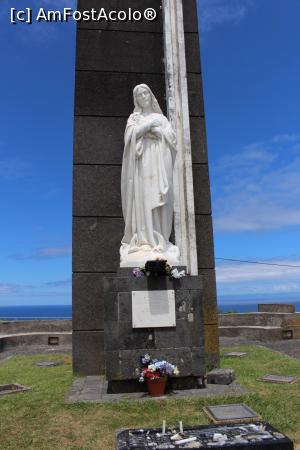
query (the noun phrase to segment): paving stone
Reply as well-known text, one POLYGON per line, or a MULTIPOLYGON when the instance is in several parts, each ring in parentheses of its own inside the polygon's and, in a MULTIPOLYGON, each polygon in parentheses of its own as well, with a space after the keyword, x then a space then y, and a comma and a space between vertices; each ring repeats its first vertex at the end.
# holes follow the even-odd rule
MULTIPOLYGON (((155 400, 155 397, 151 397, 145 392, 140 392, 116 394, 107 394, 108 383, 104 376, 98 376, 96 377, 88 377, 76 379, 71 387, 66 399, 66 403, 75 403, 79 402, 92 403, 106 403, 124 400, 139 400, 144 401, 151 400, 155 400), (92 389, 88 388, 85 392, 85 388, 90 387, 92 382, 92 389)), ((229 386, 213 385, 209 385, 204 389, 197 389, 175 390, 163 397, 166 399, 172 398, 207 397, 211 397, 229 395, 242 395, 248 392, 244 387, 236 384, 232 384, 229 386)), ((159 396, 159 400, 163 399, 159 396)))

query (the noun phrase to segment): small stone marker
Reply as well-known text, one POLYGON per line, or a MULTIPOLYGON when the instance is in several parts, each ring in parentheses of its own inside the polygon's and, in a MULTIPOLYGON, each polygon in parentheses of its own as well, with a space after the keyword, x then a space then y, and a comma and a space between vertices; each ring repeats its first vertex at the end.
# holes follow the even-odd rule
POLYGON ((15 383, 11 383, 13 384, 8 384, 0 385, 0 395, 5 395, 19 393, 31 390, 31 388, 15 383))
POLYGON ((230 353, 225 353, 224 356, 227 357, 243 357, 247 356, 247 353, 243 352, 228 352, 230 353))
POLYGON ((64 363, 61 361, 40 361, 42 362, 37 362, 35 365, 39 367, 52 367, 61 365, 64 363))
POLYGON ((269 383, 288 384, 293 384, 300 380, 299 379, 299 378, 295 376, 287 376, 277 375, 267 374, 263 376, 259 378, 258 377, 258 381, 269 382, 269 383))
POLYGON ((215 369, 213 370, 207 374, 207 382, 208 384, 227 385, 231 384, 235 379, 235 373, 233 369, 215 369))
POLYGON ((231 422, 244 422, 257 421, 261 419, 259 415, 245 404, 228 404, 226 405, 210 406, 202 408, 204 411, 212 421, 215 424, 223 424, 231 422))

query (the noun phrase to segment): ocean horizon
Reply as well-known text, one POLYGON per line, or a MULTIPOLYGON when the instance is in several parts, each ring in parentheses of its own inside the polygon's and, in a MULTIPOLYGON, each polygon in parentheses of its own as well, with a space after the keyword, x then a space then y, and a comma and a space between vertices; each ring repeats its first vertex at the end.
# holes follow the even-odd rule
MULTIPOLYGON (((17 305, 15 306, 0 306, 0 320, 72 320, 72 305, 17 305)), ((238 313, 257 312, 259 303, 283 303, 295 305, 296 311, 300 313, 300 302, 296 301, 287 301, 283 302, 277 301, 247 301, 241 302, 233 301, 231 302, 227 300, 225 301, 220 300, 218 303, 218 309, 220 313, 236 312, 238 313)))

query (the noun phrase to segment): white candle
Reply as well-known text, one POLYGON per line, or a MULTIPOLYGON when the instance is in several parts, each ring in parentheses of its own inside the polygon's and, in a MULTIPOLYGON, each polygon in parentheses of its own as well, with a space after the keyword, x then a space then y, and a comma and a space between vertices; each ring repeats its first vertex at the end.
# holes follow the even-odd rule
POLYGON ((180 433, 183 433, 183 423, 181 420, 179 423, 179 427, 180 433))
POLYGON ((192 438, 188 438, 181 440, 175 442, 175 445, 180 445, 191 442, 195 441, 198 439, 195 437, 190 437, 192 438))

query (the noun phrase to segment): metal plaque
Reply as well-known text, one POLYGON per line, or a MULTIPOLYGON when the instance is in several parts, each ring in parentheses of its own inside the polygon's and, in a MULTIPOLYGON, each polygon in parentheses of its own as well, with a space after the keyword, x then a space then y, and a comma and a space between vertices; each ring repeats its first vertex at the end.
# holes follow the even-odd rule
POLYGON ((288 376, 278 375, 266 374, 257 380, 271 383, 286 384, 291 384, 295 383, 300 380, 299 379, 297 376, 288 376))
POLYGON ((234 421, 239 422, 237 421, 248 422, 246 421, 261 420, 260 416, 248 406, 244 404, 225 404, 227 405, 208 406, 203 408, 204 411, 212 421, 212 422, 216 424, 221 423, 228 423, 234 421))
POLYGON ((132 328, 148 328, 171 327, 176 327, 175 302, 175 290, 157 290, 153 291, 132 291, 132 328))

